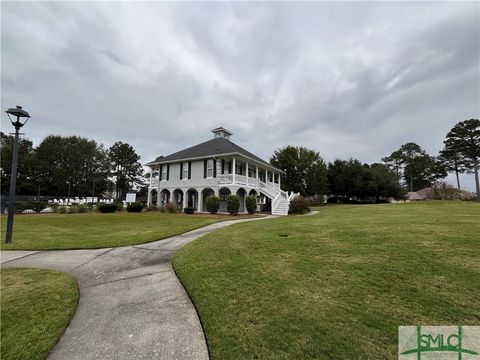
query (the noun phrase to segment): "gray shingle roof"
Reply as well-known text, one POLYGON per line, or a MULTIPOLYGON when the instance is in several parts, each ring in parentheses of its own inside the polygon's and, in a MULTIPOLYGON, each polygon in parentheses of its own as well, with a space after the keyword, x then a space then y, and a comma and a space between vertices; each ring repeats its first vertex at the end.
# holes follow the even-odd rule
POLYGON ((270 167, 275 168, 264 160, 246 150, 230 141, 224 138, 215 138, 199 144, 163 157, 158 157, 145 165, 151 165, 196 158, 202 158, 226 154, 238 153, 239 154, 245 156, 270 167))

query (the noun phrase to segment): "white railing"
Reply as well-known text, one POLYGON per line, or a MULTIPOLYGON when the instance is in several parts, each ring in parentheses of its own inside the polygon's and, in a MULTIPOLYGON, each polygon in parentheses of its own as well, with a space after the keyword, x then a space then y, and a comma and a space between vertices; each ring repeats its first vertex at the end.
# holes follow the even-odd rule
POLYGON ((257 187, 258 185, 257 179, 255 178, 249 177, 248 180, 248 185, 253 187, 257 187))
POLYGON ((152 188, 158 188, 159 180, 160 179, 156 179, 156 178, 154 179, 150 179, 150 183, 149 187, 152 188))
POLYGON ((218 183, 221 184, 229 184, 233 183, 233 175, 231 174, 221 174, 223 175, 218 175, 218 183))
POLYGON ((241 184, 244 185, 248 184, 247 183, 246 179, 247 180, 246 176, 242 175, 240 175, 236 174, 235 177, 235 183, 241 184))

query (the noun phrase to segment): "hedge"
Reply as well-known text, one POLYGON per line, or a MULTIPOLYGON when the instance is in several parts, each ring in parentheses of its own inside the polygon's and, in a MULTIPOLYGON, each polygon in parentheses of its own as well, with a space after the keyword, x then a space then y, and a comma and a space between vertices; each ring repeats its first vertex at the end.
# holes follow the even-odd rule
POLYGON ((143 208, 143 204, 139 202, 133 202, 127 205, 127 212, 141 212, 143 208))
POLYGON ((99 205, 98 204, 98 208, 99 212, 104 213, 111 213, 115 212, 118 208, 118 205, 113 203, 109 204, 103 203, 99 205))

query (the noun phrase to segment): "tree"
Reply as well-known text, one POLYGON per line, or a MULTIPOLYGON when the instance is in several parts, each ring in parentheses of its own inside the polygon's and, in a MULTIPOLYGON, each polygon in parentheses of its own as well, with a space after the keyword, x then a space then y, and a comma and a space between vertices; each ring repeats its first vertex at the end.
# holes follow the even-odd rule
POLYGON ((467 171, 471 166, 469 160, 464 157, 459 146, 458 142, 454 141, 453 135, 444 141, 444 148, 440 152, 439 160, 443 163, 447 171, 453 171, 456 176, 457 188, 460 189, 461 188, 460 183, 459 174, 467 171))
POLYGON ((445 167, 440 160, 427 154, 418 144, 410 142, 403 145, 389 156, 382 159, 390 169, 395 168, 398 174, 400 174, 400 169, 403 169, 403 178, 405 183, 411 191, 416 191, 434 184, 440 179, 445 178, 447 174, 445 167))
POLYGON ((69 187, 71 196, 88 196, 92 194, 94 186, 97 193, 105 191, 108 185, 108 180, 109 168, 107 155, 102 145, 98 145, 95 141, 75 136, 64 137, 60 136, 48 135, 38 146, 35 153, 35 160, 34 171, 36 179, 42 187, 42 193, 49 195, 60 196, 67 196, 69 187))
POLYGON ((131 190, 134 186, 142 184, 142 176, 143 172, 141 163, 140 162, 140 156, 136 154, 136 153, 132 146, 126 143, 117 142, 108 150, 109 159, 111 163, 112 174, 115 179, 116 199, 123 199, 127 192, 131 190))
MULTIPOLYGON (((33 170, 34 156, 35 152, 31 141, 25 138, 21 138, 19 141, 18 151, 17 182, 16 193, 19 195, 31 195, 36 193, 36 186, 33 174, 33 170)), ((1 160, 0 164, 1 184, 1 194, 8 194, 10 185, 12 155, 14 136, 8 135, 0 131, 0 138, 1 160)))
POLYGON ((371 165, 365 164, 362 165, 357 159, 343 160, 338 159, 328 165, 328 178, 331 194, 342 197, 350 198, 354 197, 364 199, 374 198, 378 202, 381 197, 390 197, 399 198, 403 197, 403 190, 397 180, 395 173, 385 165, 376 163, 371 165))
POLYGON ((364 172, 362 164, 356 159, 343 160, 337 159, 333 163, 329 163, 328 170, 328 181, 330 193, 338 196, 351 197, 357 196, 362 197, 364 192, 361 185, 363 181, 364 172))
POLYGON ((286 191, 298 192, 303 196, 310 196, 327 193, 327 168, 325 163, 318 152, 302 147, 286 146, 276 150, 270 160, 270 163, 284 172, 281 176, 281 180, 282 188, 286 191))
POLYGON ((476 192, 477 200, 480 201, 480 185, 478 171, 479 171, 480 151, 480 119, 470 119, 457 123, 450 131, 447 135, 445 142, 449 144, 449 146, 457 151, 464 167, 468 170, 473 170, 475 176, 476 192))
POLYGON ((391 170, 395 173, 398 184, 400 184, 401 178, 401 172, 403 163, 403 159, 402 154, 400 150, 396 150, 398 151, 395 151, 389 156, 382 158, 382 160, 390 170, 391 170))

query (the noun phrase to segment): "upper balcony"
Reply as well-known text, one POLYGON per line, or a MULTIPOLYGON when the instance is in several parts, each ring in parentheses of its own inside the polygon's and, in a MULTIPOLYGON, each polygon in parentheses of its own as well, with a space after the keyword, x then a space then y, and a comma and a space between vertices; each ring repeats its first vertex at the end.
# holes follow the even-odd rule
MULTIPOLYGON (((219 185, 232 186, 246 186, 256 188, 270 186, 280 189, 280 184, 276 182, 272 182, 270 181, 264 182, 254 177, 248 177, 244 175, 234 174, 222 174, 213 179, 211 179, 219 185)), ((157 189, 159 185, 159 178, 152 178, 149 184, 149 188, 153 188, 157 189)), ((185 181, 190 185, 195 183, 195 179, 185 181)), ((165 186, 170 185, 168 181, 165 181, 165 186)))

